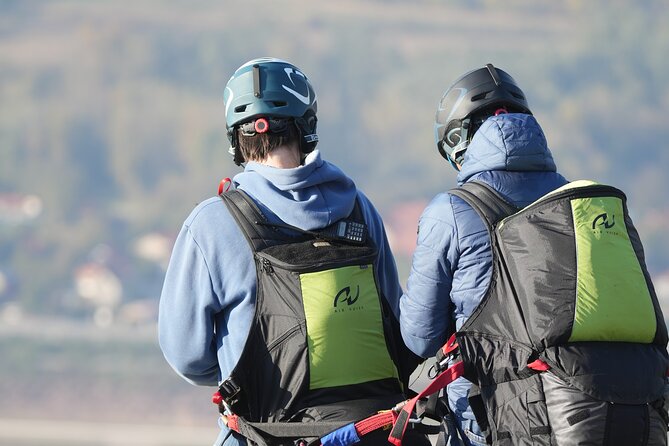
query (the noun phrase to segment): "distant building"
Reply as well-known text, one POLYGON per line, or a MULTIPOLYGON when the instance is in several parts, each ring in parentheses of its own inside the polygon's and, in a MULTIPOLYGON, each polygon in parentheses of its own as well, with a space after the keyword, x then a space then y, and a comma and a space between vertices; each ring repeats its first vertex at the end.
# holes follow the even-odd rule
POLYGON ((123 293, 123 287, 118 277, 110 270, 104 266, 96 263, 88 263, 75 270, 74 275, 75 288, 78 295, 98 307, 106 307, 113 308, 120 304, 123 293))
POLYGON ((15 193, 0 193, 0 224, 13 225, 20 225, 35 219, 42 213, 43 208, 42 199, 36 195, 27 195, 15 193))
POLYGON ((157 322, 158 312, 158 299, 152 298, 142 299, 130 302, 123 305, 119 308, 118 315, 118 322, 133 325, 140 325, 153 324, 157 322))
POLYGON ((135 255, 142 259, 157 263, 164 269, 166 269, 169 261, 174 241, 173 239, 165 235, 155 232, 146 234, 136 240, 133 247, 135 255))
POLYGON ((112 271, 103 265, 92 262, 83 265, 75 270, 74 275, 74 279, 75 289, 79 297, 91 303, 94 307, 93 320, 96 325, 100 327, 109 327, 114 322, 114 310, 121 302, 123 294, 123 288, 120 280, 112 271))
POLYGON ((384 223, 392 250, 395 255, 412 256, 415 249, 417 238, 417 230, 419 218, 426 206, 427 202, 419 200, 414 201, 399 203, 391 210, 389 214, 384 215, 384 223))

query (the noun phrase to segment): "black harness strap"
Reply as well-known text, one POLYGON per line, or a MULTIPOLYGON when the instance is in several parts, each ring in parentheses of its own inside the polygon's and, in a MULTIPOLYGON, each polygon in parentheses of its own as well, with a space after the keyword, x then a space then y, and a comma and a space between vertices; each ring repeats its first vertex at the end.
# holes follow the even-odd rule
POLYGON ((472 207, 482 219, 490 231, 494 228, 495 224, 504 218, 517 212, 520 209, 510 203, 488 184, 478 181, 466 182, 460 187, 449 190, 448 193, 462 199, 472 207))
MULTIPOLYGON (((265 423, 247 422, 240 417, 238 425, 242 431, 242 426, 246 429, 251 429, 255 431, 276 438, 307 438, 309 437, 318 438, 322 437, 343 426, 354 422, 353 420, 349 421, 321 421, 299 422, 269 422, 265 423)), ((244 432, 239 432, 244 435, 244 432)))
MULTIPOLYGON (((316 237, 321 230, 307 231, 282 223, 276 224, 270 223, 257 205, 246 192, 237 189, 222 193, 218 195, 223 199, 229 210, 255 252, 262 250, 270 246, 293 241, 302 237, 316 237), (281 228, 293 231, 298 235, 293 236, 281 231, 281 228)), ((346 219, 360 223, 365 224, 365 221, 358 198, 356 199, 353 209, 346 219)))
POLYGON ((247 193, 238 189, 219 194, 226 204, 233 217, 238 224, 244 235, 254 251, 258 251, 268 247, 290 239, 289 237, 269 225, 263 224, 267 222, 266 217, 247 193))
MULTIPOLYGON (((274 224, 270 223, 259 207, 249 195, 240 189, 236 189, 219 194, 221 198, 254 252, 258 252, 275 245, 292 242, 304 238, 309 239, 318 237, 318 231, 306 231, 283 224, 274 224), (281 230, 295 231, 296 235, 292 235, 281 230)), ((251 422, 238 415, 228 415, 228 428, 248 439, 252 443, 261 446, 271 446, 281 439, 304 440, 303 444, 319 443, 319 439, 358 420, 292 422, 251 422)), ((229 405, 234 405, 239 397, 243 395, 243 390, 229 378, 219 386, 218 394, 222 400, 219 404, 222 413, 225 408, 222 404, 223 400, 229 405)), ((365 223, 359 200, 356 199, 354 207, 347 219, 356 222, 365 223)))

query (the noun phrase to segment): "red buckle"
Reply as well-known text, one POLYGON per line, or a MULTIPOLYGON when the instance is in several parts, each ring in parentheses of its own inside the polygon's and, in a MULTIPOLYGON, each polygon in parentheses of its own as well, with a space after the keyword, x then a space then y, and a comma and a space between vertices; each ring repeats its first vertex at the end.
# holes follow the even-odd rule
POLYGON ((533 370, 540 372, 544 372, 550 370, 550 365, 543 361, 539 359, 538 359, 528 364, 527 367, 533 370))

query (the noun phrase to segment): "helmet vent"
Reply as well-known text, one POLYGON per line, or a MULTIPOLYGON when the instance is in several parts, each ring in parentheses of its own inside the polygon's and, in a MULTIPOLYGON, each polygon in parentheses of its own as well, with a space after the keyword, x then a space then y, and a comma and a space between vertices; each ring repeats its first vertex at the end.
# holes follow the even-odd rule
POLYGON ((283 107, 287 105, 287 102, 283 101, 273 101, 272 103, 274 107, 283 107))
POLYGON ((245 111, 248 105, 249 104, 243 104, 245 105, 241 105, 234 108, 235 113, 241 113, 245 111))
POLYGON ((485 91, 487 92, 483 92, 472 97, 471 100, 473 102, 481 100, 486 98, 486 96, 491 92, 489 91, 485 91))

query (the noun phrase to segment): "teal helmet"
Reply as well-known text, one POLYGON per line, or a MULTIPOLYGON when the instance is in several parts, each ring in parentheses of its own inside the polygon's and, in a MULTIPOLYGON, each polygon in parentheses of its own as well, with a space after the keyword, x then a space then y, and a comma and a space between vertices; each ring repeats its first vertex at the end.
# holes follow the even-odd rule
POLYGON ((286 124, 294 124, 300 136, 300 147, 303 153, 312 152, 318 141, 316 129, 317 96, 307 77, 296 67, 290 63, 276 58, 260 58, 249 61, 237 69, 225 86, 224 97, 227 134, 231 144, 230 151, 238 165, 245 161, 237 149, 237 129, 242 125, 244 129, 249 128, 251 132, 280 134, 286 130, 286 124))

